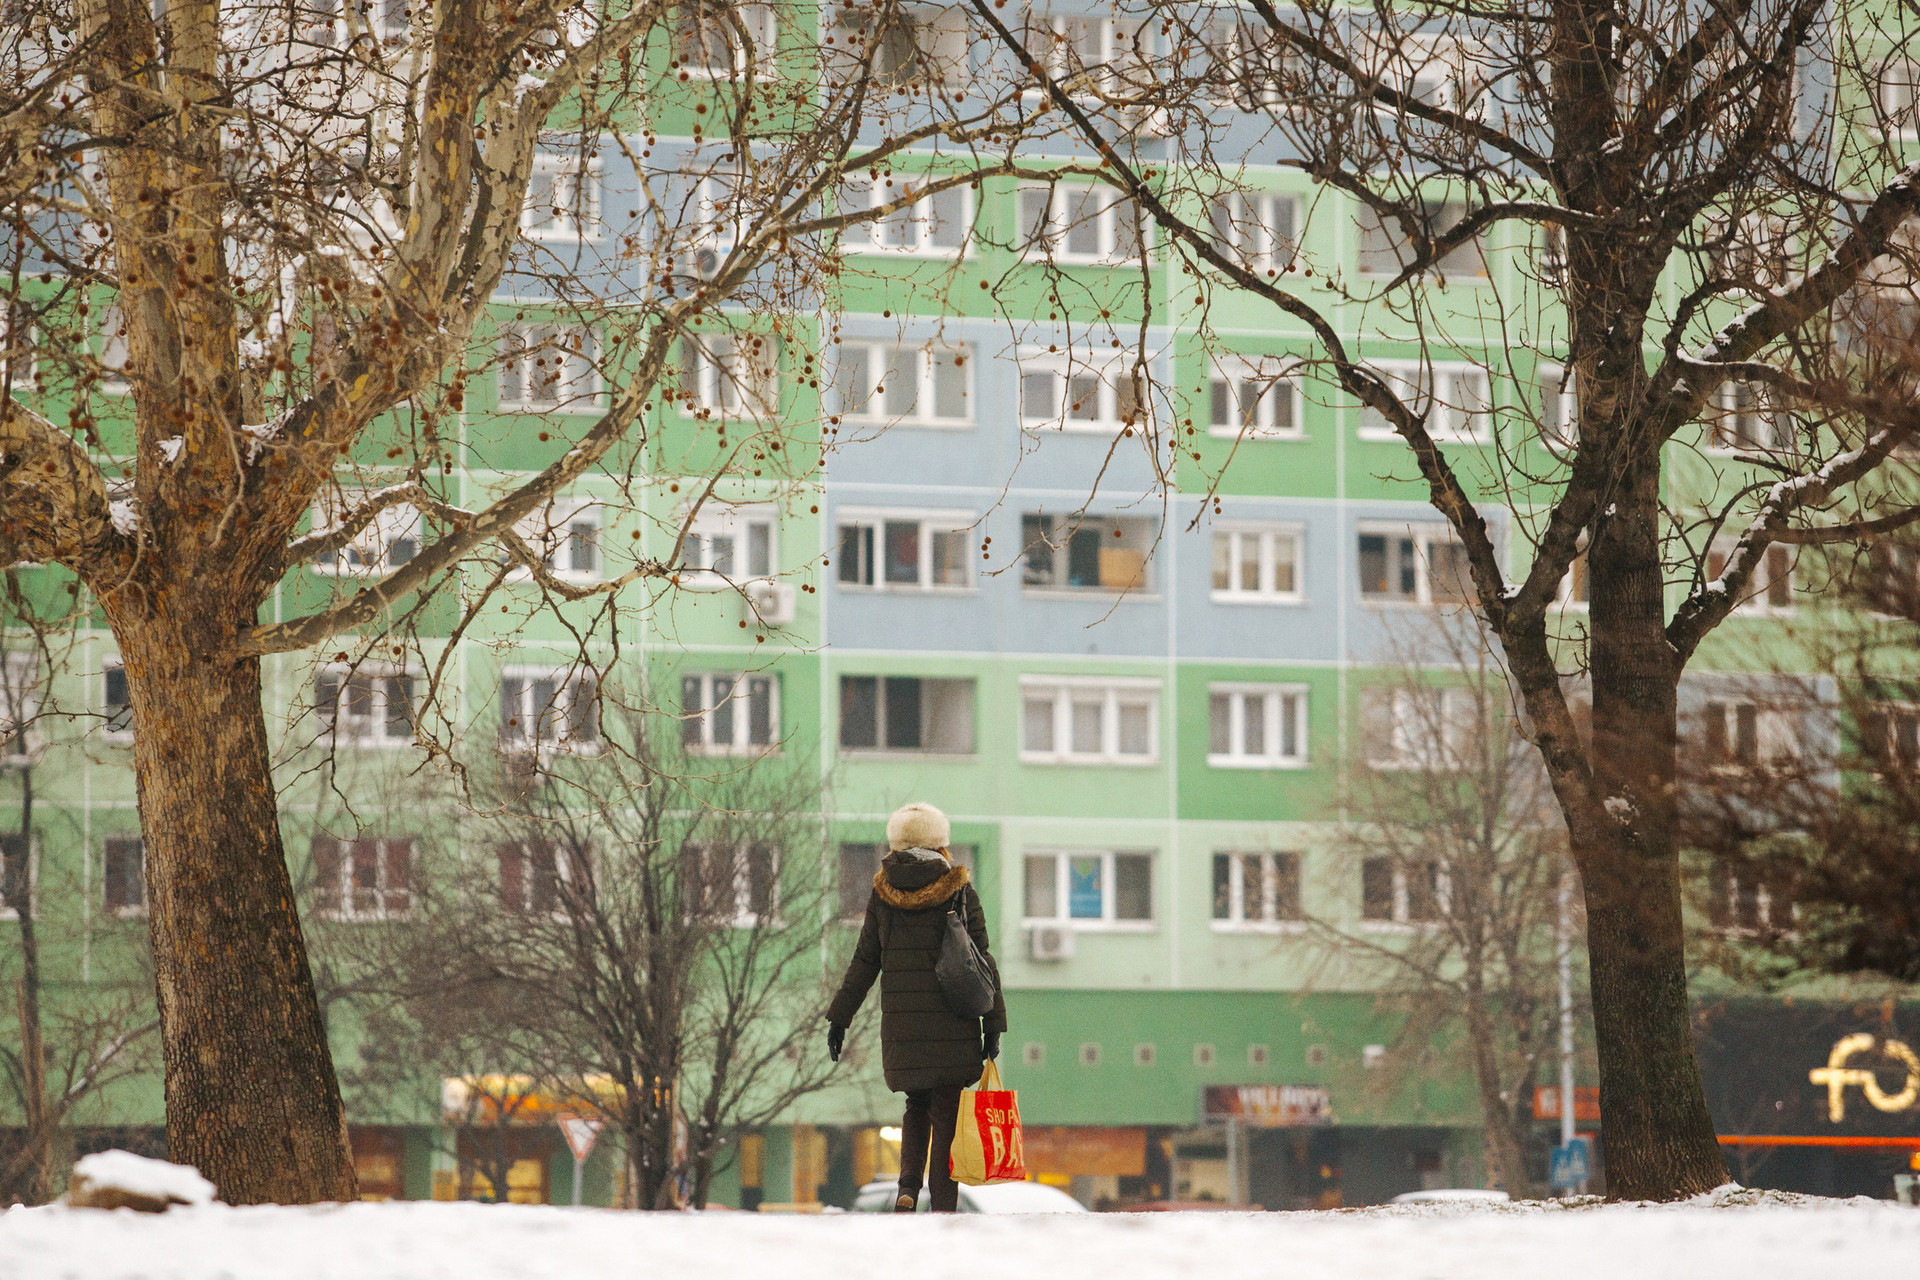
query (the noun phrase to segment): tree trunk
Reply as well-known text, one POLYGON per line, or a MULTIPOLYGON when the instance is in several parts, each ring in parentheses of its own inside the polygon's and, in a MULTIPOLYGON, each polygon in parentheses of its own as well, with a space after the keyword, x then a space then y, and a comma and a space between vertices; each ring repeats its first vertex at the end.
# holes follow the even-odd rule
POLYGON ((254 619, 254 607, 221 608, 217 584, 178 591, 173 601, 133 589, 107 599, 129 680, 154 964, 162 1028, 169 1158, 198 1167, 229 1204, 350 1201, 358 1195, 341 1096, 315 991, 282 843, 263 711, 258 660, 213 658, 254 619), (131 610, 133 595, 149 607, 131 610))
POLYGON ((1657 463, 1641 463, 1624 478, 1610 518, 1599 523, 1591 549, 1594 784, 1617 828, 1610 839, 1574 845, 1587 911, 1591 1003, 1597 1043, 1607 1190, 1612 1199, 1674 1199, 1707 1191, 1727 1181, 1691 1038, 1675 828, 1678 660, 1666 638, 1657 463))
MULTIPOLYGON (((1534 1199, 1535 1191, 1527 1172, 1521 1141, 1513 1121, 1513 1111, 1503 1093, 1503 1083, 1498 1062, 1496 1021, 1486 1008, 1486 993, 1479 982, 1469 981, 1467 1023, 1474 1069, 1483 1118, 1483 1131, 1489 1156, 1497 1169, 1501 1187, 1515 1200, 1534 1199)), ((1478 966, 1478 959, 1469 959, 1468 964, 1478 966)))

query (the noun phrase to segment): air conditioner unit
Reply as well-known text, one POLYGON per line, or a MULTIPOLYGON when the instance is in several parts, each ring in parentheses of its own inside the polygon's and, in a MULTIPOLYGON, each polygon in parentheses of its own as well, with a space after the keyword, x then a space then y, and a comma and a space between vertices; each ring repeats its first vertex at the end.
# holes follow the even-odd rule
POLYGON ((1030 928, 1028 934, 1029 957, 1035 961, 1059 961, 1071 958, 1075 950, 1075 934, 1071 928, 1061 925, 1043 925, 1030 928))
POLYGON ((797 592, 794 585, 766 580, 757 580, 744 585, 745 619, 750 625, 777 627, 791 624, 795 617, 797 592))

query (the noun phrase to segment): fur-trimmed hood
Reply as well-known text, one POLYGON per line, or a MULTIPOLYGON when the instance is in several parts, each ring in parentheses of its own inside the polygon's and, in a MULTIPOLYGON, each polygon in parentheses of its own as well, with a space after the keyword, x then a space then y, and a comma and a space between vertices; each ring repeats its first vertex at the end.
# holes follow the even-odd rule
POLYGON ((905 910, 923 910, 943 904, 968 883, 970 878, 967 868, 953 865, 938 849, 910 848, 891 852, 885 856, 873 882, 875 891, 882 900, 895 908, 905 910))

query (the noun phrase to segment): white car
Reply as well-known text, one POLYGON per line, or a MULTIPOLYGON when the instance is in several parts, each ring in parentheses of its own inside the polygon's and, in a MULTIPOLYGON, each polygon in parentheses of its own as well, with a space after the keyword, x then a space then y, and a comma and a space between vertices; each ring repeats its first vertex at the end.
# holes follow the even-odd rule
MULTIPOLYGON (((1060 1189, 1035 1182, 1017 1182, 978 1186, 960 1186, 958 1212, 993 1214, 1066 1214, 1091 1212, 1085 1207, 1060 1189)), ((853 1206, 853 1212, 878 1213, 891 1212, 898 1193, 897 1183, 892 1180, 870 1182, 862 1187, 853 1206)), ((916 1212, 930 1212, 929 1192, 922 1188, 916 1212)))
POLYGON ((1390 1203, 1397 1204, 1452 1203, 1466 1202, 1505 1203, 1511 1199, 1506 1191, 1489 1189, 1456 1188, 1452 1189, 1433 1189, 1405 1193, 1395 1196, 1390 1203))

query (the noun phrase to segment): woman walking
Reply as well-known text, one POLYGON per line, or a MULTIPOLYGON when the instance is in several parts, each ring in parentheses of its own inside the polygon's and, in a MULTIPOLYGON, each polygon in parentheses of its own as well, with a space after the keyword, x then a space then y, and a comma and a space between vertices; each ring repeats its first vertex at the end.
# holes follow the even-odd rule
POLYGON ((996 968, 991 959, 983 910, 966 868, 953 865, 948 850, 951 828, 945 815, 931 805, 910 802, 891 815, 887 829, 889 851, 874 878, 862 930, 842 986, 827 1012, 829 1056, 837 1062, 847 1029, 877 977, 881 979, 882 1065, 888 1088, 906 1094, 897 1212, 914 1213, 925 1167, 928 1171, 931 1206, 935 1213, 957 1211, 958 1189, 948 1165, 962 1089, 980 1078, 984 1059, 996 1058, 1007 1021, 996 968), (985 1017, 964 1017, 952 1011, 935 975, 949 908, 962 914, 969 934, 992 970, 995 1001, 985 1017))

